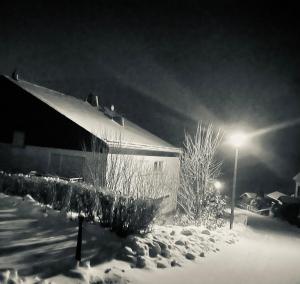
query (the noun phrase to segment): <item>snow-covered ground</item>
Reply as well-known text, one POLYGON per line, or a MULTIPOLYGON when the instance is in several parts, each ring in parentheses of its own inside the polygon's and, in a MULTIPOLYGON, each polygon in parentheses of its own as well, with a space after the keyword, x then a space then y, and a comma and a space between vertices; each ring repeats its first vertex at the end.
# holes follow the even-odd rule
POLYGON ((154 274, 149 274, 144 271, 136 271, 132 276, 133 280, 132 283, 167 283, 178 284, 186 283, 193 284, 204 283, 208 284, 217 283, 236 283, 251 284, 255 283, 274 284, 300 284, 300 229, 293 227, 286 223, 273 218, 261 216, 246 212, 248 216, 248 227, 239 232, 239 241, 233 246, 225 246, 218 255, 210 255, 203 261, 184 267, 184 269, 159 271, 154 274))
POLYGON ((16 283, 38 283, 42 279, 47 283, 185 283, 300 283, 300 230, 296 228, 272 218, 259 216, 242 210, 236 210, 238 223, 233 231, 229 231, 228 227, 209 232, 206 228, 171 226, 154 226, 151 233, 144 237, 130 237, 126 239, 122 239, 96 225, 89 225, 85 224, 83 232, 83 264, 79 267, 74 260, 77 232, 77 222, 68 219, 65 214, 49 209, 45 212, 44 208, 29 197, 24 199, 0 194, 0 272, 0 283, 8 278, 14 279, 16 283), (249 215, 247 228, 242 225, 245 220, 245 214, 249 215))

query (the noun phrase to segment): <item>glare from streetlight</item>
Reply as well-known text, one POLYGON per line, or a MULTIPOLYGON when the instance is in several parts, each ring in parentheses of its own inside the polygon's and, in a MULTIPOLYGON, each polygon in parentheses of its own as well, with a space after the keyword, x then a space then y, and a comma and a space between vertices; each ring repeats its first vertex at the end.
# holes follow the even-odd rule
POLYGON ((219 181, 215 181, 214 184, 215 189, 220 190, 223 186, 221 182, 219 181))
POLYGON ((235 147, 235 148, 239 148, 245 144, 247 137, 243 132, 235 132, 237 133, 233 133, 229 138, 229 143, 235 147))

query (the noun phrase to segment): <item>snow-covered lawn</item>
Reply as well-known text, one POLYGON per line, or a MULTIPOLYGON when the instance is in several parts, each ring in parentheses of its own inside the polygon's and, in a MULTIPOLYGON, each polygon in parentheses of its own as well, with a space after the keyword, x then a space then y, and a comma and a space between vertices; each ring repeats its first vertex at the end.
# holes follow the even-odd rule
POLYGON ((248 228, 240 224, 235 226, 235 230, 230 232, 227 227, 213 231, 209 231, 204 228, 172 226, 154 226, 152 232, 144 237, 130 237, 122 239, 96 225, 85 224, 83 232, 83 245, 82 250, 83 262, 82 266, 77 266, 74 258, 77 234, 77 222, 69 219, 65 214, 49 209, 45 212, 44 207, 29 198, 10 197, 0 193, 0 272, 0 283, 7 278, 15 279, 15 283, 38 283, 41 278, 47 283, 188 283, 300 283, 299 265, 300 261, 300 231, 296 228, 272 218, 258 216, 242 210, 237 210, 237 221, 244 222, 243 215, 248 214, 248 228))

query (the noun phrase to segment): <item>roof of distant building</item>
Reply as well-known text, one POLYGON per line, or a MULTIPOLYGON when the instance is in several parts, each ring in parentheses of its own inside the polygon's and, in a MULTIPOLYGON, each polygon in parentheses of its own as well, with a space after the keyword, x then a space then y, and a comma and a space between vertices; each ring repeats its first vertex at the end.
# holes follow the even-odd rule
POLYGON ((278 191, 274 191, 274 192, 267 194, 266 196, 274 200, 279 200, 279 198, 283 196, 287 196, 287 195, 283 193, 278 191))
POLYGON ((239 197, 247 196, 245 197, 249 198, 256 198, 257 196, 257 194, 252 192, 246 192, 244 193, 239 197))

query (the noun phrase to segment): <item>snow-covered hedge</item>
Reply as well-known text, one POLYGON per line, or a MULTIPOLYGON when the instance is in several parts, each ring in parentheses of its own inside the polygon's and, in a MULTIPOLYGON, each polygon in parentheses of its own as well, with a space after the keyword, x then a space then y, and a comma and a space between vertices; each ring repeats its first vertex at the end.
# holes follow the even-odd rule
POLYGON ((29 194, 37 201, 44 204, 51 205, 54 209, 75 212, 79 214, 84 214, 88 221, 99 221, 102 226, 109 228, 120 236, 126 236, 130 234, 141 233, 147 232, 151 223, 154 219, 158 212, 162 199, 158 200, 142 198, 135 198, 128 196, 115 195, 108 192, 103 189, 97 189, 88 184, 68 181, 57 178, 41 177, 19 174, 8 174, 0 171, 0 191, 6 194, 22 196, 29 194))

